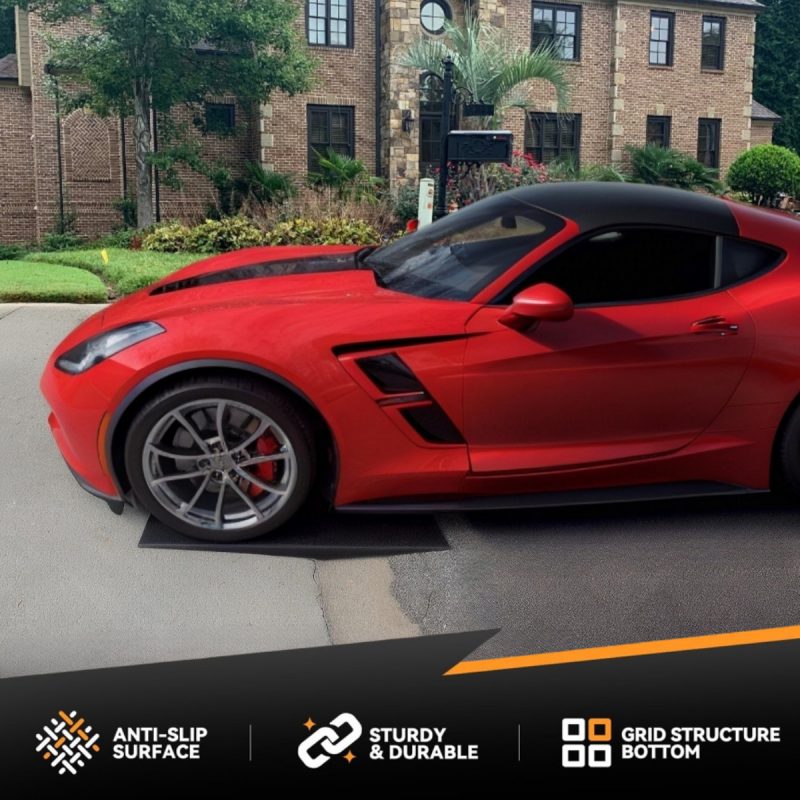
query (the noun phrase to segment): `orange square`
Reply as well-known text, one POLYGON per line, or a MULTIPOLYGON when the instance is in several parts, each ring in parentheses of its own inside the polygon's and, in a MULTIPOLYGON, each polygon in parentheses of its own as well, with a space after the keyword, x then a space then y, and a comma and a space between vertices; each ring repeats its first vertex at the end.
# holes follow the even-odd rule
POLYGON ((589 741, 602 742, 607 742, 611 740, 612 735, 611 722, 611 718, 590 718, 588 721, 588 737, 589 741))

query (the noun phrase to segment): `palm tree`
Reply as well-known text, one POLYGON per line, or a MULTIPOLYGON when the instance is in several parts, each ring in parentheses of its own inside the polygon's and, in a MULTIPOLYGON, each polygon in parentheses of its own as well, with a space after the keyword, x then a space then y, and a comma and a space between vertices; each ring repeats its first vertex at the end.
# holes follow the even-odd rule
POLYGON ((453 75, 455 88, 466 100, 494 104, 495 112, 491 119, 482 121, 489 127, 496 127, 501 124, 504 112, 511 107, 527 109, 530 105, 524 90, 528 80, 539 79, 548 82, 554 88, 559 108, 566 109, 569 101, 569 87, 563 62, 556 55, 552 47, 540 47, 532 51, 525 48, 509 46, 508 31, 481 21, 468 11, 463 28, 446 21, 444 36, 433 39, 422 35, 401 55, 397 62, 399 66, 413 68, 442 77, 442 60, 448 56, 454 61, 453 75))

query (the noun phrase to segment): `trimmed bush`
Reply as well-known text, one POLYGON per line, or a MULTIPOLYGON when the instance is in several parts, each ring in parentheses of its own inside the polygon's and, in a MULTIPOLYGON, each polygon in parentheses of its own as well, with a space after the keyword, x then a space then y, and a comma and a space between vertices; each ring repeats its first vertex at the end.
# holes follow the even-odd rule
POLYGON ((233 217, 220 220, 208 220, 193 228, 177 223, 168 223, 157 228, 144 238, 142 245, 145 250, 169 253, 185 252, 206 253, 223 252, 256 246, 275 245, 376 244, 381 241, 381 235, 375 227, 363 220, 334 217, 321 219, 297 218, 278 223, 268 232, 263 231, 251 221, 243 217, 233 217))
POLYGON ((296 218, 278 224, 265 235, 265 244, 274 245, 370 244, 378 244, 381 240, 381 236, 375 228, 363 220, 352 220, 339 218, 317 219, 296 218))
POLYGON ((224 218, 220 220, 207 220, 189 231, 185 249, 196 252, 210 253, 215 252, 226 252, 264 244, 264 234, 255 224, 242 216, 224 218))
POLYGON ((756 146, 738 156, 729 169, 727 176, 728 183, 734 191, 743 192, 753 204, 773 207, 778 205, 781 194, 794 196, 800 186, 800 156, 790 149, 772 144, 765 144, 756 146))
POLYGON ((152 251, 173 253, 190 250, 188 242, 191 231, 189 227, 180 223, 175 222, 162 225, 158 227, 144 237, 142 244, 143 249, 152 251))
POLYGON ((704 189, 717 193, 722 189, 716 170, 710 169, 691 156, 676 150, 655 145, 648 145, 644 147, 634 147, 630 146, 626 148, 631 157, 631 177, 633 181, 689 190, 704 189))

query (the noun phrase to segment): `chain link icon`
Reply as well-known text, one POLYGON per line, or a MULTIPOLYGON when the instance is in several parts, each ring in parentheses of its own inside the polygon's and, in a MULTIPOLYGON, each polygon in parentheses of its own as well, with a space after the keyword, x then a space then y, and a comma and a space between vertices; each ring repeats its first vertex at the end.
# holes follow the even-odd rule
POLYGON ((330 722, 329 726, 322 726, 301 742, 298 748, 298 755, 303 764, 309 768, 314 769, 318 768, 329 761, 331 756, 339 755, 347 751, 350 747, 362 734, 362 727, 356 717, 346 712, 339 715, 330 722), (322 751, 313 756, 310 750, 318 745, 322 751), (345 725, 344 730, 338 730, 345 725), (348 727, 350 732, 345 732, 348 727))

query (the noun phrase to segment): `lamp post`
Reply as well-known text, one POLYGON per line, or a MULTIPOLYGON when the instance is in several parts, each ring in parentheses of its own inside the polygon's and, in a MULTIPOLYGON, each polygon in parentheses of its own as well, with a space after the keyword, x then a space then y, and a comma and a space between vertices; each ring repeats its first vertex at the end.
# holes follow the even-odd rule
POLYGON ((448 55, 443 61, 443 87, 441 121, 441 136, 440 157, 438 181, 438 194, 436 210, 436 219, 447 214, 446 196, 448 177, 448 136, 450 132, 451 114, 453 87, 453 60, 448 55))

